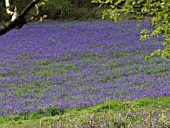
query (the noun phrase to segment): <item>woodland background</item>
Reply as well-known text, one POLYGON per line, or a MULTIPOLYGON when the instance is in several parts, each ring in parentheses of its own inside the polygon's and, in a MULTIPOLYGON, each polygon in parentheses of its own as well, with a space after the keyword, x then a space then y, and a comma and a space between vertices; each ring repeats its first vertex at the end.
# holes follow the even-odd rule
MULTIPOLYGON (((99 4, 92 4, 91 0, 49 0, 46 5, 39 8, 40 10, 40 16, 43 15, 47 15, 47 19, 54 20, 58 20, 58 19, 62 20, 66 19, 77 20, 82 20, 94 18, 96 19, 100 19, 101 17, 102 9, 98 9, 99 4)), ((0 21, 7 21, 11 18, 6 14, 5 9, 5 1, 1 1, 0 4, 0 21)), ((25 0, 15 0, 13 3, 11 0, 11 4, 13 8, 15 4, 16 5, 17 5, 19 13, 20 11, 21 13, 22 9, 31 1, 25 0)), ((28 17, 35 13, 35 9, 32 9, 27 16, 28 17)))

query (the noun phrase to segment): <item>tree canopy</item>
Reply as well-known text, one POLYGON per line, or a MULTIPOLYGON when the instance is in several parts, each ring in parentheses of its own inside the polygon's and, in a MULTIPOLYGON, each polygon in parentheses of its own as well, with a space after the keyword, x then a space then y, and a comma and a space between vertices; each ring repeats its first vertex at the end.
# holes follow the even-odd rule
POLYGON ((154 37, 156 37, 161 35, 165 38, 164 39, 163 45, 165 45, 165 49, 161 51, 160 49, 156 50, 151 54, 150 55, 146 55, 145 59, 147 60, 152 57, 155 56, 160 56, 163 58, 170 58, 170 1, 168 0, 92 0, 93 3, 100 3, 100 6, 107 5, 108 5, 108 9, 107 7, 103 12, 103 18, 107 16, 108 16, 115 21, 121 21, 122 15, 122 14, 127 15, 131 13, 136 15, 136 18, 141 20, 142 19, 146 16, 148 16, 151 18, 151 22, 154 28, 154 32, 153 30, 152 33, 149 33, 149 30, 145 29, 141 31, 141 40, 144 40, 153 36, 154 37))

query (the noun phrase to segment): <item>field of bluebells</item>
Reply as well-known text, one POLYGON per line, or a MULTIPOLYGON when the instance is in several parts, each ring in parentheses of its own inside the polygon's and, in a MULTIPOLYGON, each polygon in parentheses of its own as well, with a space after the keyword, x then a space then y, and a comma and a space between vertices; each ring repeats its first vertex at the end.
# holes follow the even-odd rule
POLYGON ((140 41, 140 30, 151 26, 149 21, 142 22, 140 27, 137 27, 136 21, 115 23, 110 21, 96 21, 94 22, 52 22, 32 23, 19 30, 14 30, 0 37, 0 116, 6 117, 11 114, 19 114, 36 111, 40 109, 44 110, 52 106, 56 106, 60 108, 67 108, 85 106, 91 106, 105 101, 109 99, 126 100, 134 100, 149 97, 155 97, 170 96, 170 67, 168 59, 154 58, 148 61, 144 60, 146 54, 152 53, 155 50, 160 48, 163 49, 162 43, 163 39, 162 37, 154 38, 144 41, 140 41))

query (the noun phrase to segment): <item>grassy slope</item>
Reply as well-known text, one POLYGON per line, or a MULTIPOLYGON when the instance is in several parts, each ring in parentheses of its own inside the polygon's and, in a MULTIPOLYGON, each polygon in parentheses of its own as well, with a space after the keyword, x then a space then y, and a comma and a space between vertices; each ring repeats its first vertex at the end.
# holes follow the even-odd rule
POLYGON ((27 127, 32 128, 40 126, 45 128, 46 127, 74 127, 92 125, 96 126, 98 125, 103 126, 104 123, 105 125, 110 122, 110 126, 113 127, 126 126, 130 124, 137 127, 139 125, 144 124, 139 122, 147 122, 146 126, 150 127, 151 123, 151 122, 155 121, 158 116, 157 117, 157 113, 159 115, 159 119, 161 123, 165 122, 165 127, 169 125, 168 115, 165 114, 170 113, 170 97, 159 97, 161 98, 153 99, 148 98, 146 99, 142 99, 134 101, 122 101, 124 102, 113 100, 115 101, 108 101, 102 104, 85 108, 81 108, 77 109, 75 108, 64 110, 64 113, 61 115, 49 116, 45 116, 39 119, 31 119, 31 115, 27 120, 22 119, 18 119, 14 118, 18 121, 11 120, 13 121, 4 120, 1 119, 0 123, 0 127, 8 128, 19 127, 25 128, 27 127))

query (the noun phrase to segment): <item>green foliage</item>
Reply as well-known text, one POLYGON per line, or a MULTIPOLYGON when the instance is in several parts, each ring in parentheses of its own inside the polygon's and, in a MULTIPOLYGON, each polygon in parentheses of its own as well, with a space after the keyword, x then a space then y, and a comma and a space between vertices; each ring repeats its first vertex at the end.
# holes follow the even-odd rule
POLYGON ((30 0, 15 0, 9 4, 11 4, 11 8, 13 11, 14 6, 17 6, 17 10, 20 14, 24 8, 30 3, 30 0))
POLYGON ((53 17, 57 14, 61 16, 61 17, 68 16, 71 9, 71 1, 69 0, 50 0, 45 4, 47 5, 43 6, 42 11, 46 13, 48 13, 48 17, 51 17, 49 16, 53 17))
MULTIPOLYGON (((38 16, 36 16, 34 20, 37 21, 43 21, 44 19, 53 20, 60 19, 58 20, 67 19, 72 19, 85 20, 91 18, 100 18, 102 12, 97 10, 97 5, 92 6, 91 0, 42 0, 37 4, 41 5, 39 7, 39 12, 38 16)), ((11 12, 14 8, 14 6, 17 6, 17 9, 19 13, 26 7, 28 3, 32 1, 33 0, 10 0, 11 8, 11 12)), ((2 2, 0 2, 0 22, 3 21, 8 21, 10 20, 10 16, 6 14, 5 7, 5 0, 2 0, 2 2)), ((36 8, 33 7, 27 14, 25 17, 27 21, 28 20, 31 18, 36 14, 36 8)))
POLYGON ((160 54, 160 49, 156 50, 154 52, 149 55, 147 54, 145 57, 145 59, 146 61, 153 57, 161 55, 160 54))
POLYGON ((159 68, 156 70, 152 69, 145 73, 146 74, 154 74, 163 73, 167 71, 167 69, 165 68, 159 68))
POLYGON ((157 50, 150 55, 146 55, 146 56, 145 60, 149 60, 147 59, 154 57, 152 56, 158 55, 163 58, 169 58, 170 56, 170 10, 170 1, 168 0, 154 1, 156 0, 125 0, 92 0, 93 3, 100 3, 100 6, 104 5, 108 5, 108 7, 107 9, 103 11, 103 18, 107 17, 106 16, 115 21, 121 21, 121 16, 122 14, 127 15, 131 13, 135 14, 137 19, 143 19, 145 15, 147 15, 151 16, 152 25, 154 26, 154 30, 151 34, 147 29, 141 31, 141 40, 144 40, 151 37, 158 37, 159 35, 163 35, 164 39, 163 45, 165 46, 164 50, 161 51, 160 49, 157 50))
POLYGON ((93 55, 88 55, 87 58, 89 60, 93 60, 97 61, 99 59, 99 55, 97 54, 91 54, 93 55))
POLYGON ((3 13, 5 12, 4 5, 4 4, 0 2, 0 9, 1 7, 0 14, 0 21, 3 20, 3 13))
POLYGON ((50 116, 61 115, 65 114, 64 113, 64 109, 59 108, 50 106, 51 107, 46 110, 46 114, 50 116))

